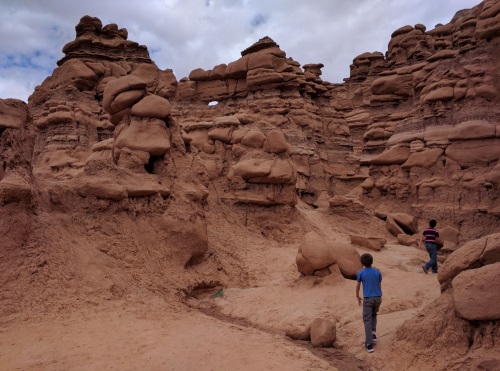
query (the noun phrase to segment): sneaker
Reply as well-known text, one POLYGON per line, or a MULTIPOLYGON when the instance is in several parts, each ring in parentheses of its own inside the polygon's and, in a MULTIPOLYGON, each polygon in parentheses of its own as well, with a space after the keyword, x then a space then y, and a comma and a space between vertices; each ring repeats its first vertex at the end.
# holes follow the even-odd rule
POLYGON ((376 343, 377 341, 377 337, 375 333, 373 333, 373 335, 372 340, 373 338, 372 343, 376 343))
POLYGON ((426 269, 425 270, 425 265, 424 264, 421 266, 424 273, 427 274, 428 273, 426 269))
POLYGON ((365 344, 365 348, 369 353, 374 352, 373 345, 371 344, 365 344))

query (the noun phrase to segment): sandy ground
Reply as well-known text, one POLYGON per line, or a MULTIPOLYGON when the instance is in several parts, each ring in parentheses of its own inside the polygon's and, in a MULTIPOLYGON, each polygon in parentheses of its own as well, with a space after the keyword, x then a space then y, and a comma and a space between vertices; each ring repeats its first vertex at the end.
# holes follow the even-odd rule
MULTIPOLYGON (((332 277, 322 278, 300 276, 294 263, 299 241, 283 243, 267 239, 261 241, 247 242, 236 232, 225 237, 227 246, 234 245, 239 240, 238 250, 235 254, 247 271, 249 285, 245 287, 223 287, 223 296, 212 297, 218 288, 198 291, 185 300, 185 304, 164 307, 126 301, 96 308, 84 308, 60 318, 51 316, 41 320, 12 323, 0 330, 0 370, 286 370, 398 370, 397 365, 387 363, 397 328, 440 295, 439 284, 435 275, 424 275, 419 265, 427 259, 426 253, 417 249, 390 243, 379 252, 372 252, 376 266, 383 274, 383 299, 378 322, 378 341, 374 353, 369 354, 364 350, 361 311, 355 299, 355 281, 332 277), (285 336, 286 328, 309 322, 318 317, 337 321, 337 341, 334 348, 312 348, 308 342, 293 340, 285 336)), ((301 208, 302 215, 322 230, 328 238, 347 239, 346 234, 319 211, 301 208)), ((358 247, 360 253, 368 251, 358 247)))

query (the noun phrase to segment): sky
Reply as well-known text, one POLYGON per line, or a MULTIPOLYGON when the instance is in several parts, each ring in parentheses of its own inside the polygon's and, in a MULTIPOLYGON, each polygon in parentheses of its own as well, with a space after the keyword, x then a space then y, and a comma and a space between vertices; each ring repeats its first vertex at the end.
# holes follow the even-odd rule
POLYGON ((62 48, 76 37, 75 27, 84 15, 98 17, 104 25, 112 23, 128 30, 128 39, 147 46, 152 59, 160 69, 171 68, 178 80, 197 68, 210 69, 216 65, 234 61, 241 57, 240 52, 266 35, 271 37, 287 55, 302 64, 324 63, 322 79, 336 84, 349 76, 349 66, 357 55, 367 52, 379 51, 385 54, 392 31, 406 25, 424 24, 430 31, 437 23, 447 24, 458 10, 470 8, 478 4, 479 0, 110 0, 0 0, 0 99, 15 98, 27 101, 28 97, 57 66, 56 62, 63 57, 62 48))

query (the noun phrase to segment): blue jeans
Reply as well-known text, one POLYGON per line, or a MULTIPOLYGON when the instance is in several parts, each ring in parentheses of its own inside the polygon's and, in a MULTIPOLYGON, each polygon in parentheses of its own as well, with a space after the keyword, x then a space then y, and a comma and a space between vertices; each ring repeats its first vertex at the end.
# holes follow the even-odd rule
POLYGON ((433 243, 425 243, 425 245, 430 257, 430 260, 426 263, 424 267, 426 271, 430 268, 432 268, 432 272, 434 273, 438 273, 437 254, 437 244, 433 243))
POLYGON ((373 333, 376 332, 377 320, 377 315, 379 308, 381 304, 381 297, 370 297, 364 298, 363 303, 363 319, 365 331, 365 344, 372 344, 373 340, 373 333))

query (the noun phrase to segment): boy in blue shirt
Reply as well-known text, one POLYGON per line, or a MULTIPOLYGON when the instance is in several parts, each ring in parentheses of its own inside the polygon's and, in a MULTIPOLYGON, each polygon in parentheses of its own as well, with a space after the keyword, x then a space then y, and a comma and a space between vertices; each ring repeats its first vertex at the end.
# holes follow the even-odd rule
POLYGON ((376 332, 377 318, 377 313, 381 304, 382 290, 381 288, 382 276, 379 270, 372 268, 373 258, 371 254, 365 253, 360 258, 362 265, 365 267, 357 273, 357 278, 356 295, 359 306, 361 306, 362 300, 359 295, 361 283, 363 284, 363 319, 365 331, 365 348, 370 353, 374 351, 373 344, 377 342, 376 332))

